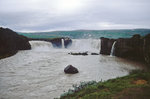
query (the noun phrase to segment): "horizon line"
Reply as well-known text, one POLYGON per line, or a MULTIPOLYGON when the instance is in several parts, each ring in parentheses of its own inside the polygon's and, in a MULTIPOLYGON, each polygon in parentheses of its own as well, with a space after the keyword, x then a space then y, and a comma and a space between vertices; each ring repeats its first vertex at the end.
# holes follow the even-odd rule
POLYGON ((60 31, 64 32, 67 31, 65 32, 72 31, 103 31, 107 30, 105 31, 114 30, 133 30, 144 29, 142 30, 146 29, 144 30, 150 30, 150 28, 124 28, 126 29, 120 28, 122 29, 70 29, 66 30, 68 29, 62 30, 64 29, 60 30, 53 30, 39 31, 16 31, 14 32, 21 33, 34 33, 47 32, 62 32, 60 31))

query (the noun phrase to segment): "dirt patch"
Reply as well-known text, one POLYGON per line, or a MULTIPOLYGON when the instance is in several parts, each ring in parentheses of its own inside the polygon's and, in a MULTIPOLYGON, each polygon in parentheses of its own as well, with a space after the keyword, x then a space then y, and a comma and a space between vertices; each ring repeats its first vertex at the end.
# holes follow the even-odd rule
POLYGON ((139 79, 141 80, 137 80, 133 82, 134 84, 138 85, 142 85, 147 84, 147 81, 145 80, 139 79))
MULTIPOLYGON (((114 96, 113 99, 150 99, 150 88, 128 88, 126 89, 125 89, 119 93, 114 96)), ((142 82, 140 81, 139 81, 140 83, 142 82)))

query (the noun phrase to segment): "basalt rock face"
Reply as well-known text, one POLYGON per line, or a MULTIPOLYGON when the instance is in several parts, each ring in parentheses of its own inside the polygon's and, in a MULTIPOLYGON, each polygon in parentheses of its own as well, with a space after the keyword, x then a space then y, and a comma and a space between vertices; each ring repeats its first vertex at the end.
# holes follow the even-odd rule
POLYGON ((142 48, 143 42, 140 36, 141 35, 134 35, 132 38, 128 38, 124 39, 126 38, 122 38, 115 40, 117 41, 116 44, 115 48, 116 48, 115 52, 115 56, 117 56, 121 57, 134 59, 136 56, 137 60, 143 60, 143 55, 142 48))
POLYGON ((70 38, 66 37, 62 38, 57 38, 50 40, 51 43, 52 41, 53 46, 56 47, 61 48, 62 46, 62 39, 64 40, 64 47, 67 48, 72 44, 72 40, 70 38))
POLYGON ((17 34, 17 33, 7 28, 5 29, 6 28, 1 28, 0 26, 0 57, 2 57, 9 56, 14 54, 19 50, 27 50, 31 49, 31 46, 28 41, 28 38, 25 37, 17 34))
POLYGON ((143 43, 144 41, 143 51, 144 49, 143 53, 144 51, 144 58, 146 62, 150 65, 150 34, 146 35, 143 39, 144 39, 143 43))
POLYGON ((150 34, 149 34, 144 37, 139 36, 141 35, 136 34, 135 36, 134 34, 132 38, 126 38, 112 39, 114 40, 106 38, 101 38, 101 49, 100 53, 102 54, 109 55, 112 45, 112 42, 116 41, 114 53, 115 53, 115 56, 121 57, 134 60, 140 61, 144 61, 149 64, 150 64, 150 34))
POLYGON ((53 47, 56 47, 61 48, 62 47, 62 43, 61 39, 63 38, 56 38, 49 41, 52 43, 53 47))
POLYGON ((110 39, 102 37, 101 38, 101 49, 100 54, 110 55, 111 50, 113 43, 115 40, 114 39, 110 39))
POLYGON ((62 39, 64 39, 64 44, 65 48, 67 48, 72 44, 72 40, 69 38, 67 37, 62 39))

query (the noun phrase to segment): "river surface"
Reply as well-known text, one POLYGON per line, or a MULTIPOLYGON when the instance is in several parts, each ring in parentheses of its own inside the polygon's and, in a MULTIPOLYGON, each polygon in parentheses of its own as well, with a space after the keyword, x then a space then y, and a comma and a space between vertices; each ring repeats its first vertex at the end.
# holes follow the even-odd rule
POLYGON ((63 48, 59 49, 57 48, 53 48, 51 43, 42 41, 29 41, 32 46, 32 50, 20 51, 15 55, 14 56, 3 59, 0 60, 0 99, 51 99, 59 97, 62 93, 66 92, 70 87, 71 89, 73 84, 79 84, 80 82, 93 80, 100 81, 108 80, 109 79, 124 76, 128 74, 130 70, 137 69, 141 68, 141 64, 115 57, 100 55, 76 56, 74 56, 67 53, 71 52, 81 52, 88 51, 90 55, 91 52, 95 52, 99 53, 100 44, 98 38, 97 40, 89 39, 83 39, 81 40, 73 40, 73 43, 71 47, 67 49, 63 48), (79 73, 75 74, 65 74, 63 70, 69 63, 79 69, 79 73))

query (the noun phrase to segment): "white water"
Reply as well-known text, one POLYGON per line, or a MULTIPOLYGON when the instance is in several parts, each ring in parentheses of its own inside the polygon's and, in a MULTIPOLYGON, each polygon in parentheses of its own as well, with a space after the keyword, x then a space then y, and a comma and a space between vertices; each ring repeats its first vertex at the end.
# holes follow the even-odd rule
POLYGON ((32 49, 32 50, 41 52, 42 50, 42 52, 45 51, 49 51, 53 49, 53 45, 49 42, 41 41, 30 41, 30 43, 32 46, 31 45, 32 49))
POLYGON ((116 42, 115 40, 112 46, 110 56, 114 56, 114 51, 115 47, 114 49, 116 42))
POLYGON ((70 88, 72 88, 73 83, 74 84, 78 84, 83 81, 89 81, 94 80, 98 81, 102 80, 106 80, 117 77, 127 75, 129 71, 130 70, 134 69, 139 68, 140 64, 124 60, 119 58, 100 55, 77 56, 73 56, 66 53, 68 53, 72 51, 80 51, 99 52, 100 41, 98 40, 91 40, 93 39, 88 40, 84 39, 86 40, 73 40, 73 45, 68 49, 55 49, 53 48, 51 43, 42 41, 31 41, 30 43, 32 46, 32 50, 20 51, 15 55, 11 57, 0 60, 0 98, 7 99, 52 99, 55 97, 59 97, 59 96, 70 88), (78 68, 79 72, 78 74, 65 74, 63 70, 68 64, 71 64, 76 67, 78 68))
POLYGON ((65 47, 64 43, 64 39, 61 39, 62 46, 63 50, 65 47))
POLYGON ((72 45, 69 49, 74 51, 81 52, 85 52, 86 51, 91 52, 95 52, 99 53, 100 49, 100 39, 81 39, 83 40, 79 39, 73 39, 73 41, 72 45))

